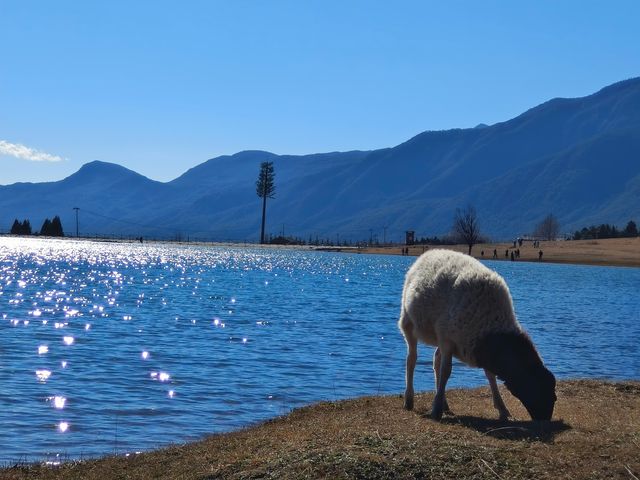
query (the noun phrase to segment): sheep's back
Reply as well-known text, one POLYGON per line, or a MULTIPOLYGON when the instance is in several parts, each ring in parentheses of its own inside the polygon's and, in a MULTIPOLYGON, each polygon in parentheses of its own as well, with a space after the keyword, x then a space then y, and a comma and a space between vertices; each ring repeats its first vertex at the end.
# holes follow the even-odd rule
POLYGON ((450 345, 455 356, 471 365, 477 365, 471 354, 478 339, 490 332, 521 330, 513 312, 511 297, 506 284, 500 276, 471 257, 456 252, 445 250, 431 250, 423 255, 416 261, 407 274, 403 292, 403 308, 413 324, 418 339, 428 344, 442 346, 445 342, 450 345))

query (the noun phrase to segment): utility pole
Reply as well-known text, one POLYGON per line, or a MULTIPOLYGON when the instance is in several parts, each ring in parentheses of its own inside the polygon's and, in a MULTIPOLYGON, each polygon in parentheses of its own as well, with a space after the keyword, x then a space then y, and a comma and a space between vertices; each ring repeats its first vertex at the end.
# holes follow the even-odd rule
POLYGON ((76 238, 80 237, 79 236, 79 222, 78 217, 79 207, 73 207, 74 211, 75 209, 76 221, 76 238))

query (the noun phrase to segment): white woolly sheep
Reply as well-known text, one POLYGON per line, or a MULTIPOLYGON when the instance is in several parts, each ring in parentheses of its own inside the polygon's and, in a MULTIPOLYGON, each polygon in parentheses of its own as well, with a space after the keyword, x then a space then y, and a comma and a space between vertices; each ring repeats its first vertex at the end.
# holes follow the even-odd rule
POLYGON ((417 358, 417 341, 437 347, 434 354, 433 366, 436 384, 436 391, 431 414, 432 418, 440 420, 444 411, 449 411, 445 395, 445 388, 451 372, 452 356, 471 366, 483 368, 491 388, 494 405, 503 421, 510 416, 497 388, 496 377, 503 380, 508 390, 521 401, 534 420, 550 420, 555 402, 555 377, 544 365, 530 338, 516 319, 509 290, 502 277, 470 256, 447 250, 430 250, 417 259, 406 275, 403 292, 401 313, 398 325, 404 336, 408 349, 406 364, 406 387, 403 406, 410 411, 413 407, 413 376, 417 358))

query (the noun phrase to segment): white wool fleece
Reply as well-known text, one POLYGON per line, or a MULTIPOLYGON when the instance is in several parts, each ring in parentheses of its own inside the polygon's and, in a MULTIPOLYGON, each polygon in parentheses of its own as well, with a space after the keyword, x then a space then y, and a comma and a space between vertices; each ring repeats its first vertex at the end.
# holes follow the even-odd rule
POLYGON ((509 290, 502 277, 471 257, 451 250, 435 249, 427 252, 417 259, 406 275, 403 293, 402 310, 399 322, 400 329, 410 328, 419 341, 435 346, 448 346, 455 357, 471 366, 479 366, 472 354, 477 340, 492 332, 523 332, 522 327, 516 319, 509 290))

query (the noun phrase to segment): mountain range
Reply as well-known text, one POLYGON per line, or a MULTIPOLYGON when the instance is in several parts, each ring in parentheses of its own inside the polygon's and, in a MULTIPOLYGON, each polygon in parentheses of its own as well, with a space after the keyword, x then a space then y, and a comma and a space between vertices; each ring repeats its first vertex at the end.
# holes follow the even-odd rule
POLYGON ((555 98, 504 122, 474 128, 424 132, 395 147, 369 151, 339 152, 293 156, 252 150, 210 159, 169 182, 157 182, 121 166, 100 161, 89 162, 72 175, 60 181, 41 183, 18 183, 0 187, 0 230, 8 231, 15 218, 28 219, 38 229, 44 219, 59 215, 67 234, 75 234, 75 207, 79 207, 80 235, 106 234, 227 241, 255 241, 259 238, 261 199, 256 196, 255 187, 261 161, 274 162, 276 195, 267 205, 267 230, 275 235, 346 240, 401 240, 406 230, 414 230, 418 236, 446 235, 450 229, 456 208, 475 207, 483 234, 494 239, 509 239, 529 233, 550 212, 559 220, 563 233, 593 224, 608 223, 624 227, 629 220, 640 221, 640 77, 616 83, 584 98, 555 98))

